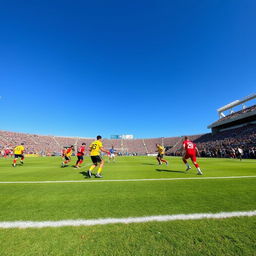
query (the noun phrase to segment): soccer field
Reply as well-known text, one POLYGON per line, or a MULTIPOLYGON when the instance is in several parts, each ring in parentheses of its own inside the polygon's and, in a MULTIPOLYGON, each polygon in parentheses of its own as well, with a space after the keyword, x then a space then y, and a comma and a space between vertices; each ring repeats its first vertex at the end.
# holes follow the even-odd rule
MULTIPOLYGON (((0 166, 0 255, 27 255, 132 255, 255 255, 256 247, 256 219, 255 215, 256 205, 256 160, 216 159, 198 159, 204 176, 197 176, 194 166, 188 173, 184 172, 185 166, 180 158, 165 157, 169 160, 169 165, 158 166, 154 157, 118 157, 115 163, 106 163, 103 172, 104 179, 86 178, 85 173, 90 163, 89 157, 85 159, 84 167, 78 170, 72 167, 60 168, 61 158, 56 157, 44 158, 26 158, 24 166, 11 167, 12 159, 0 159, 0 166), (215 218, 206 218, 202 213, 208 214, 213 213, 213 217, 222 212, 227 213, 221 216, 226 217, 233 212, 244 212, 246 216, 252 211, 254 216, 249 217, 215 218), (158 221, 151 221, 152 216, 156 216, 158 221), (127 223, 137 221, 131 218, 138 217, 137 223, 127 223), (38 228, 41 224, 49 227, 38 228), (111 224, 114 218, 117 223, 111 224), (31 224, 32 228, 24 228, 31 224), (190 220, 196 216, 198 219, 190 220)), ((74 156, 72 164, 76 162, 74 156)))

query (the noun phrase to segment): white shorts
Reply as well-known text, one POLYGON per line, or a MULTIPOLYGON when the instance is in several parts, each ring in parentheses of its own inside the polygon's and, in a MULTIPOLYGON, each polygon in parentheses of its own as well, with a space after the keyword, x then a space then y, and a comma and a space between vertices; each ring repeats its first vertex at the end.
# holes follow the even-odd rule
POLYGON ((115 157, 115 154, 109 154, 111 155, 108 157, 113 158, 115 157))

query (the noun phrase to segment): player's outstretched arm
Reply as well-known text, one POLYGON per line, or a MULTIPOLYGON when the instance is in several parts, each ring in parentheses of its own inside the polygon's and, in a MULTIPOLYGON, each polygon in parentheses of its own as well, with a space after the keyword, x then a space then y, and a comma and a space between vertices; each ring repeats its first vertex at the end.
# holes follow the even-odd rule
POLYGON ((104 149, 105 148, 100 148, 101 151, 105 153, 111 153, 109 151, 104 149))

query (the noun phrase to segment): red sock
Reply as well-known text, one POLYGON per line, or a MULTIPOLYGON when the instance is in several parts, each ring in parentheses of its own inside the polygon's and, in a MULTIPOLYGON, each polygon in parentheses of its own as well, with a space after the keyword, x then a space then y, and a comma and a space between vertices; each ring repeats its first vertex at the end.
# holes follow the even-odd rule
POLYGON ((163 159, 161 159, 162 162, 167 163, 167 161, 163 159))
POLYGON ((194 162, 195 167, 198 168, 199 167, 198 163, 194 162))
POLYGON ((15 165, 17 160, 15 159, 14 159, 13 162, 15 165))
POLYGON ((79 162, 80 166, 83 162, 83 160, 80 160, 79 162))

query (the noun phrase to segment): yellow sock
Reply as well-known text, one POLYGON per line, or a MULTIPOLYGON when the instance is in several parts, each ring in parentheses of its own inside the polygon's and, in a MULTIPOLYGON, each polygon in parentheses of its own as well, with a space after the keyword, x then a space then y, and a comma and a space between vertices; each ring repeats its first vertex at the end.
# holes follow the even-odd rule
POLYGON ((102 171, 102 167, 99 167, 98 172, 99 175, 102 171))
POLYGON ((89 169, 89 171, 92 171, 95 167, 95 165, 92 165, 89 169))

